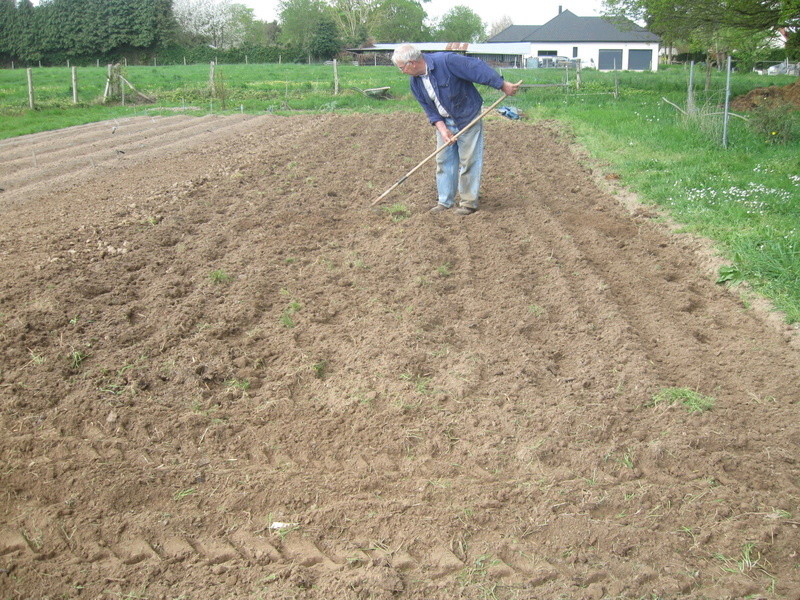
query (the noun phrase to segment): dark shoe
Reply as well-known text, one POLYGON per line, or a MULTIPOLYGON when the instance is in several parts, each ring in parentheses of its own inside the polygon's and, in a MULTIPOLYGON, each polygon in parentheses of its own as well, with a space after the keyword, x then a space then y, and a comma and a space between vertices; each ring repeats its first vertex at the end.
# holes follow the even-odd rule
POLYGON ((433 213, 437 213, 445 211, 449 209, 450 207, 444 205, 439 203, 437 203, 429 212, 433 213))
POLYGON ((474 213, 478 210, 477 208, 462 206, 457 209, 456 208, 455 214, 459 215, 464 216, 470 215, 474 213))

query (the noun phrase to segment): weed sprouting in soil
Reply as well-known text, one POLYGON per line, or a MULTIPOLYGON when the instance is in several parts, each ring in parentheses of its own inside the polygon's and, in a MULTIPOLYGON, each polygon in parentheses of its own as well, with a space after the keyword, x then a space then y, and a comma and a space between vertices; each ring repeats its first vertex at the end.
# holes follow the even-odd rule
POLYGON ((446 263, 439 266, 436 270, 437 274, 441 277, 448 277, 452 275, 453 271, 453 267, 451 263, 446 263))
POLYGON ((103 369, 103 375, 106 376, 103 382, 99 387, 100 391, 114 395, 120 395, 127 391, 134 393, 136 392, 135 384, 130 379, 129 372, 139 367, 141 363, 147 360, 147 355, 141 355, 134 361, 123 366, 115 371, 107 369, 103 369), (107 377, 110 372, 114 372, 113 376, 107 377))
POLYGON ((249 380, 245 379, 231 378, 224 382, 227 391, 239 391, 244 392, 250 389, 251 384, 249 380))
POLYGON ((302 309, 302 304, 296 300, 292 300, 289 304, 283 311, 281 314, 280 321, 283 326, 287 328, 292 328, 296 326, 296 323, 293 316, 302 309))
POLYGON ((536 317, 542 316, 545 312, 544 308, 536 304, 532 304, 528 306, 528 313, 536 317))
POLYGON ((221 269, 216 269, 209 274, 209 278, 213 283, 218 284, 223 284, 228 283, 232 280, 232 276, 228 274, 225 270, 221 269))
POLYGON ((68 357, 69 362, 72 370, 79 370, 89 355, 81 350, 78 350, 73 348, 68 357))
POLYGON ((767 570, 768 564, 757 548, 755 542, 748 541, 742 545, 739 555, 735 557, 730 557, 720 553, 714 554, 714 558, 721 562, 721 569, 727 573, 742 574, 753 578, 757 573, 763 574, 770 579, 769 589, 774 591, 775 583, 775 577, 767 570))
POLYGON ((32 349, 28 349, 30 360, 29 364, 39 366, 45 363, 47 359, 43 355, 35 353, 32 349))
POLYGON ((651 407, 661 404, 666 404, 670 405, 676 403, 683 405, 690 413, 702 413, 712 409, 715 403, 714 397, 706 396, 688 388, 663 388, 658 393, 654 394, 646 406, 651 407))
POLYGON ((485 598, 497 598, 494 594, 494 588, 488 588, 483 584, 487 578, 489 569, 494 566, 500 564, 500 561, 489 554, 483 554, 476 558, 473 563, 463 569, 458 573, 457 578, 463 585, 474 585, 480 588, 485 598), (485 595, 488 591, 491 595, 485 595))
POLYGON ((402 380, 412 382, 415 392, 425 395, 431 394, 435 391, 430 387, 432 378, 419 375, 414 375, 410 373, 403 373, 400 377, 402 380))
POLYGON ((189 488, 177 491, 173 496, 173 499, 177 502, 182 500, 189 496, 196 494, 197 490, 194 488, 189 488))
POLYGON ((404 220, 410 217, 411 215, 409 208, 405 205, 401 203, 396 203, 389 206, 383 207, 383 211, 390 216, 392 221, 396 223, 404 220))
POLYGON ((312 365, 312 369, 314 373, 314 376, 318 379, 324 379, 327 371, 328 365, 328 360, 323 359, 316 362, 312 365))

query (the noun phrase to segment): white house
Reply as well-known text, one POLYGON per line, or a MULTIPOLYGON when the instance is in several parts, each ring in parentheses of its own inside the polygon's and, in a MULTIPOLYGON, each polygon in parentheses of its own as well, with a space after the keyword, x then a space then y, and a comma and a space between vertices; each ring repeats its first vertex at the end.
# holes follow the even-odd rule
POLYGON ((529 66, 535 66, 543 58, 556 56, 579 60, 584 67, 592 67, 601 70, 657 70, 660 41, 660 37, 628 20, 615 20, 605 17, 580 17, 567 10, 560 10, 559 14, 542 26, 512 25, 488 40, 486 45, 497 44, 525 43, 530 45, 525 57, 529 66))
MULTIPOLYGON (((475 56, 495 65, 526 68, 535 68, 541 66, 559 66, 565 58, 574 61, 580 60, 581 66, 603 70, 657 70, 660 41, 660 37, 647 31, 629 20, 617 22, 604 17, 579 17, 567 10, 560 10, 559 14, 542 26, 528 26, 512 25, 483 43, 452 43, 434 42, 413 44, 422 52, 453 51, 475 56)), ((375 44, 367 47, 350 50, 357 54, 369 53, 388 54, 401 44, 375 44)))

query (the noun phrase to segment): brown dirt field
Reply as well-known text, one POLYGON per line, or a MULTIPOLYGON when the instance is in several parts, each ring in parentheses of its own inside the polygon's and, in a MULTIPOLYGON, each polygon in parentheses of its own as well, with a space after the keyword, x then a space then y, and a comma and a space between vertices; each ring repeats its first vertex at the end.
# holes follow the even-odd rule
POLYGON ((731 103, 731 107, 735 110, 752 110, 761 107, 789 106, 800 109, 800 79, 792 84, 784 86, 779 86, 773 85, 762 88, 754 89, 747 93, 734 99, 731 103))
POLYGON ((420 114, 131 119, 0 141, 0 274, 0 599, 401 599, 800 598, 800 354, 793 336, 714 282, 699 242, 671 232, 648 208, 630 210, 600 182, 553 124, 487 120, 487 161, 482 210, 467 218, 427 212, 435 198, 431 165, 402 184, 382 206, 404 203, 410 216, 398 220, 369 203, 431 151, 433 133, 420 114), (717 400, 712 410, 699 413, 650 399, 664 387, 690 387, 717 400))

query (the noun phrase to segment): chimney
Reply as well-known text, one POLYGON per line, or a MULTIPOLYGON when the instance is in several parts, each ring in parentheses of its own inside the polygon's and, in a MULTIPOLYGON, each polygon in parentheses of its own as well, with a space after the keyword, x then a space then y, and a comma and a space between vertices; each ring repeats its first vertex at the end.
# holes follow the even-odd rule
POLYGON ((558 14, 560 15, 562 12, 562 5, 559 5, 558 8, 558 14))

